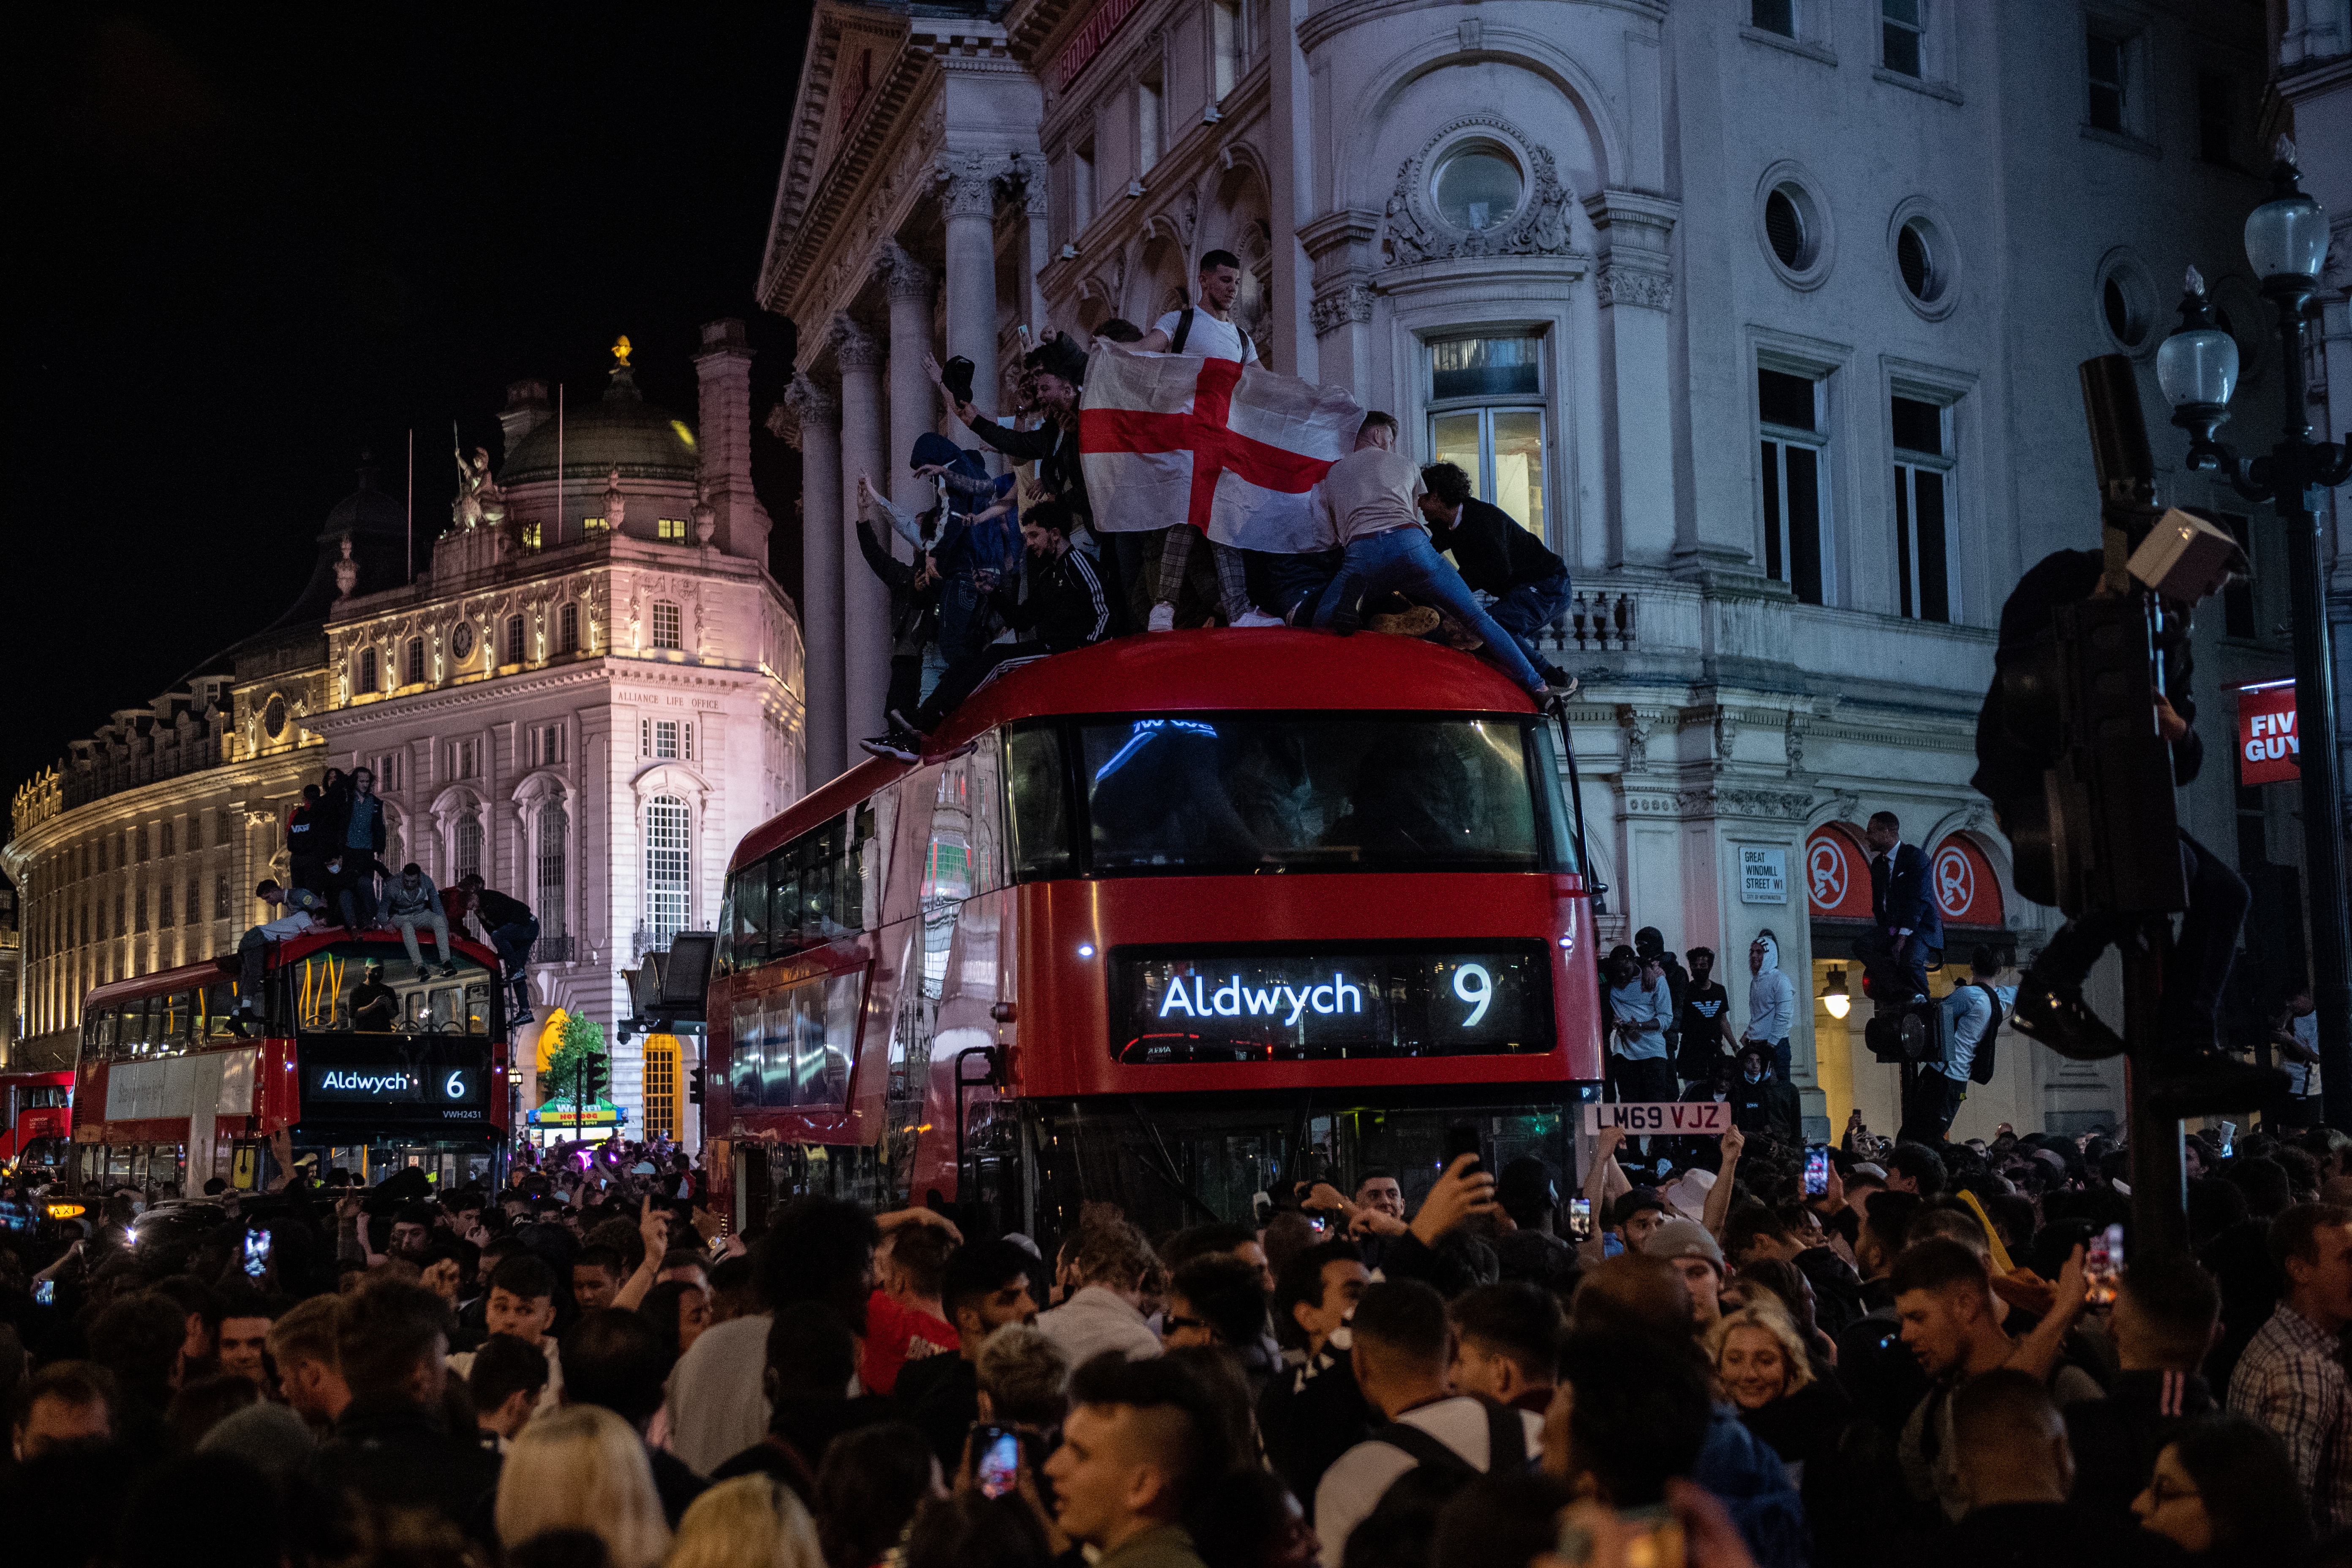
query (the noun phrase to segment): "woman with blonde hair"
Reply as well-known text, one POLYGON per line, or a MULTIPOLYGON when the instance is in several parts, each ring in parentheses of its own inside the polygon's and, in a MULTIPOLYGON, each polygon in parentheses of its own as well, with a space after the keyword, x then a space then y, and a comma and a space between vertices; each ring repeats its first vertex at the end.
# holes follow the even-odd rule
POLYGON ((699 1495, 686 1511, 666 1568, 826 1568, 814 1521, 798 1497, 780 1481, 765 1474, 751 1474, 719 1482, 699 1495))
POLYGON ((532 1420, 513 1441, 500 1471, 494 1517, 500 1545, 510 1551, 543 1532, 564 1530, 588 1531, 604 1541, 612 1568, 656 1568, 670 1546, 670 1537, 644 1445, 635 1429, 619 1416, 599 1406, 572 1405, 532 1420))
MULTIPOLYGON (((1804 1500, 1808 1516, 1821 1529, 1822 1509, 1841 1509, 1838 1518, 1856 1517, 1850 1494, 1853 1480, 1840 1456, 1842 1441, 1855 1412, 1835 1380, 1814 1377, 1801 1332, 1778 1302, 1767 1297, 1723 1317, 1707 1337, 1708 1354, 1724 1394, 1738 1407, 1743 1424, 1778 1454, 1804 1500)), ((1824 1552, 1820 1561, 1842 1561, 1824 1552)))

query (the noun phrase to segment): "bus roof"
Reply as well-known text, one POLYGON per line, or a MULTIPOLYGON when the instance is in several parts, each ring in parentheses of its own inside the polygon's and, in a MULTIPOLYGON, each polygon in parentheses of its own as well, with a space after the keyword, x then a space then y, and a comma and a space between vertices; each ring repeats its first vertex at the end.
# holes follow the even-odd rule
MULTIPOLYGON (((113 982, 94 988, 84 997, 84 1011, 145 997, 194 989, 236 977, 239 961, 233 954, 113 982)), ((396 932, 384 931, 353 931, 338 926, 321 926, 279 942, 276 957, 279 963, 301 958, 325 946, 355 942, 383 947, 385 959, 405 958, 404 943, 396 932)), ((500 963, 493 950, 471 939, 453 938, 453 946, 497 971, 500 963)))
MULTIPOLYGON (((962 705, 932 739, 942 752, 1007 721, 1043 716, 1221 710, 1383 710, 1534 713, 1530 695, 1481 658, 1419 639, 1370 633, 1350 637, 1285 628, 1195 630, 1124 637, 1029 663, 987 686, 962 705)), ((757 859, 799 834, 848 809, 907 771, 907 764, 874 758, 858 763, 748 834, 737 848, 729 868, 757 859)))

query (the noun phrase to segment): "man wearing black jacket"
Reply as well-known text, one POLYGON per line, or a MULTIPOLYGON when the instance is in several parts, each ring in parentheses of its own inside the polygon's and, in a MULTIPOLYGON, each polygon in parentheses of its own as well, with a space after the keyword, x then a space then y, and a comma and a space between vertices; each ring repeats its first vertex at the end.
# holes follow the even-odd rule
POLYGON ((2134 1260, 2123 1276, 2108 1324, 2120 1368, 2107 1384, 2106 1398, 2072 1403, 2063 1412, 2077 1468, 2073 1500, 2127 1519, 2161 1449, 2188 1424, 2213 1411, 2216 1403, 2199 1369, 2215 1341, 2221 1309, 2220 1289, 2212 1276, 2190 1258, 2152 1251, 2134 1260))
POLYGON ((318 1453, 321 1480, 376 1505, 422 1510, 436 1513, 485 1545, 492 1541, 490 1511, 500 1467, 499 1456, 475 1446, 472 1432, 453 1436, 444 1423, 442 1400, 450 1321, 446 1302, 423 1286, 389 1280, 344 1298, 335 1338, 341 1375, 351 1395, 318 1453))
POLYGON ((514 989, 514 1007, 509 1021, 518 1024, 534 1021, 524 982, 530 952, 540 933, 540 924, 531 910, 519 900, 487 888, 485 879, 478 871, 461 879, 457 886, 471 895, 473 908, 488 941, 503 960, 504 979, 514 989))
POLYGON ((980 415, 973 404, 947 394, 958 418, 984 444, 1017 463, 1037 461, 1040 486, 1068 507, 1076 525, 1090 526, 1092 518, 1079 452, 1078 404, 1086 361, 1084 353, 1069 339, 1054 338, 1032 352, 1025 362, 1033 372, 1036 405, 1046 416, 1039 427, 1026 431, 1013 430, 980 415))
POLYGON ((1425 492, 1418 500, 1438 552, 1451 552, 1464 582, 1474 591, 1490 595, 1489 616, 1512 637, 1549 685, 1572 689, 1575 680, 1541 657, 1537 639, 1543 628, 1567 612, 1572 587, 1569 568, 1538 537, 1496 506, 1474 497, 1468 473, 1454 463, 1437 463, 1423 469, 1425 492))
POLYGON ((1046 657, 1099 642, 1108 634, 1111 600, 1091 559, 1070 545, 1073 513, 1065 503, 1049 500, 1032 507, 1023 519, 1023 535, 1031 557, 1030 596, 1017 604, 1000 589, 996 606, 1010 626, 1031 635, 1022 642, 990 644, 948 670, 929 700, 913 715, 893 712, 894 730, 889 735, 860 742, 868 753, 909 762, 919 761, 926 738, 968 697, 1008 670, 1046 657))
MULTIPOLYGON (((2178 843, 2189 900, 2170 955, 2164 963, 2158 1047, 2166 1058, 2168 1086, 2188 1089, 2192 1079, 2231 1089, 2261 1088, 2259 1071, 2231 1061, 2217 1050, 2217 1004, 2228 979, 2251 894, 2237 872, 2183 830, 2178 843)), ((2090 910, 2065 922, 2021 982, 2012 1017, 2017 1027, 2069 1057, 2088 1059, 2118 1054, 2123 1042, 2084 1003, 2080 987, 2095 962, 2131 924, 2103 911, 2090 910)), ((1996 660, 2024 654, 2052 625, 2057 607, 2105 596, 2103 554, 2095 550, 2053 552, 2025 574, 2002 607, 1996 660)), ((1973 786, 1991 802, 2006 834, 2011 816, 2025 816, 2043 799, 2043 760, 2011 735, 2000 681, 1994 680, 1980 712, 1973 786)), ((2163 680, 2156 702, 2155 722, 2169 748, 2175 785, 2191 784, 2202 765, 2202 745, 2194 727, 2189 623, 2195 604, 2166 600, 2159 637, 2163 680)))
POLYGON ((911 711, 919 703, 924 647, 938 637, 940 584, 928 557, 914 564, 897 560, 878 540, 869 521, 861 515, 857 522, 860 549, 871 569, 888 589, 893 645, 885 711, 911 711))

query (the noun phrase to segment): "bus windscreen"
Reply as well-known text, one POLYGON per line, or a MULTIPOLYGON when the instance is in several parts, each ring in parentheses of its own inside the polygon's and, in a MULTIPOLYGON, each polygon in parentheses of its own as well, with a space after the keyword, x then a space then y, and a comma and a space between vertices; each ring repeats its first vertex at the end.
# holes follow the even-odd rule
MULTIPOLYGON (((1529 722, 1509 718, 1366 714, 1213 713, 1076 721, 1076 774, 1086 803, 1087 853, 1095 875, 1223 874, 1292 871, 1539 871, 1565 843, 1549 820, 1558 815, 1555 785, 1539 806, 1529 722)), ((1024 859, 1047 824, 1069 820, 1059 801, 1038 798, 1038 791, 1061 788, 1062 771, 1029 766, 1016 739, 1012 775, 1015 824, 1024 859)))

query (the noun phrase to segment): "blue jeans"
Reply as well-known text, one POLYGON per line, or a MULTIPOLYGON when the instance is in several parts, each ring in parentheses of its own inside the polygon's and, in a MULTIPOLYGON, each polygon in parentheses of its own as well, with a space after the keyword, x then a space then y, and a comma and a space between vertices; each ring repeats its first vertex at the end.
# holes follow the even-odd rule
POLYGON ((539 938, 541 928, 538 921, 534 918, 491 929, 488 933, 489 942, 499 953, 505 969, 505 979, 510 982, 520 979, 525 973, 532 946, 539 938))
POLYGON ((969 573, 960 572, 944 579, 940 584, 939 645, 949 664, 970 657, 986 641, 989 631, 989 599, 978 588, 969 573))
POLYGON ((1323 595, 1312 622, 1318 629, 1328 629, 1344 604, 1387 592, 1401 591, 1409 598, 1438 607, 1484 640, 1487 656, 1519 685, 1540 697, 1547 684, 1514 639, 1481 607, 1455 568, 1443 559, 1421 527, 1407 525, 1358 539, 1346 545, 1339 574, 1323 595))
POLYGON ((1261 557, 1268 597, 1263 607, 1277 616, 1287 619, 1294 607, 1304 605, 1310 616, 1339 569, 1343 552, 1337 548, 1298 554, 1265 554, 1261 557))
POLYGON ((1542 631, 1567 610, 1571 595, 1571 579, 1566 569, 1540 583, 1521 584, 1512 588, 1488 608, 1491 616, 1539 669, 1545 665, 1537 641, 1542 631))

